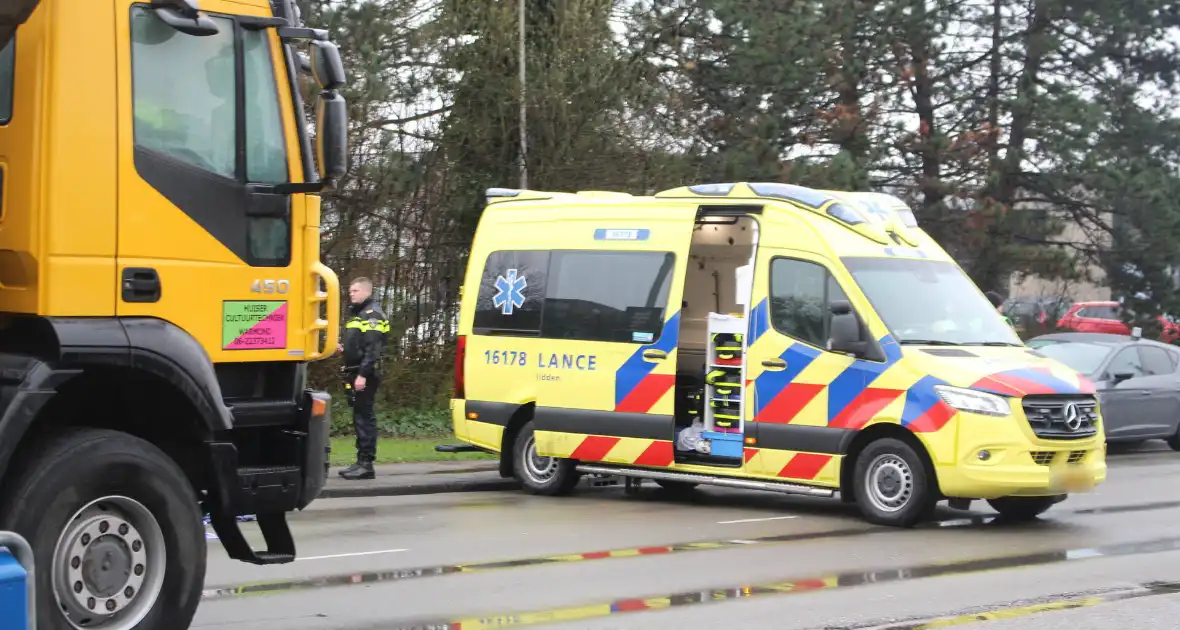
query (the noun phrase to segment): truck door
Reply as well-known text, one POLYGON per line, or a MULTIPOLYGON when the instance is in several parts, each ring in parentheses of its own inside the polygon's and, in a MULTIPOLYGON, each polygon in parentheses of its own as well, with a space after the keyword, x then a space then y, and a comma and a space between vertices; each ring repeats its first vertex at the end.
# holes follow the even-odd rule
POLYGON ((199 340, 215 362, 272 361, 305 356, 300 295, 304 284, 300 268, 300 235, 307 223, 318 226, 318 201, 299 195, 274 194, 270 186, 294 181, 291 173, 302 173, 296 124, 281 45, 273 28, 250 28, 250 17, 270 17, 267 9, 227 0, 202 0, 201 8, 217 27, 218 33, 200 36, 183 33, 167 25, 147 3, 114 0, 120 44, 118 51, 118 243, 118 315, 152 317, 168 321, 199 340))
POLYGON ((673 464, 674 388, 684 273, 696 206, 681 208, 661 208, 659 221, 634 217, 634 212, 608 213, 562 231, 577 237, 562 240, 562 248, 551 250, 545 287, 538 372, 538 396, 535 420, 539 453, 590 461, 666 466, 673 464))

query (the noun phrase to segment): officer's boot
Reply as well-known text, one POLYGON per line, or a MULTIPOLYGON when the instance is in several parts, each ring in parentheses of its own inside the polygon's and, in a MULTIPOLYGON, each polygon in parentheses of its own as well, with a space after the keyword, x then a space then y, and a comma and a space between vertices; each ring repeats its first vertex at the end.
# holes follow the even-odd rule
POLYGON ((362 480, 375 478, 375 473, 372 462, 362 460, 344 470, 339 472, 339 476, 347 480, 362 480))

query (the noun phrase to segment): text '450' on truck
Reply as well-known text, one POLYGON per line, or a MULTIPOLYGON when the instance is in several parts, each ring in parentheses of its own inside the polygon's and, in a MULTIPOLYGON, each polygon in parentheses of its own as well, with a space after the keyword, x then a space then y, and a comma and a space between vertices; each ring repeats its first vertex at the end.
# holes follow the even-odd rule
POLYGON ((0 416, 0 529, 18 532, 32 544, 35 556, 38 629, 188 629, 200 599, 206 569, 205 513, 231 558, 259 564, 290 562, 296 550, 284 516, 313 502, 326 480, 329 396, 306 388, 306 363, 332 355, 338 340, 338 280, 319 260, 320 192, 345 171, 346 105, 336 91, 346 81, 339 53, 324 32, 302 27, 293 0, 87 0, 7 0, 0 5, 0 416), (316 147, 312 150, 297 81, 306 67, 318 86, 316 147), (252 550, 236 524, 238 515, 256 515, 268 549, 252 550))

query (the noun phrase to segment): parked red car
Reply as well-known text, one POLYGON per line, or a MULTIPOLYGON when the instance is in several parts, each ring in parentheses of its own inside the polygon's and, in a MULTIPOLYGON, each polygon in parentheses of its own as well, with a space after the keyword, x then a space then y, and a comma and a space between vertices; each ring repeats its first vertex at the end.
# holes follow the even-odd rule
MULTIPOLYGON (((1102 333, 1122 335, 1128 335, 1132 332, 1129 326, 1121 320, 1122 304, 1111 301, 1095 301, 1074 303, 1057 323, 1058 330, 1092 333, 1102 333)), ((1180 326, 1171 316, 1159 316, 1158 319, 1162 326, 1160 341, 1164 343, 1180 343, 1180 326)))

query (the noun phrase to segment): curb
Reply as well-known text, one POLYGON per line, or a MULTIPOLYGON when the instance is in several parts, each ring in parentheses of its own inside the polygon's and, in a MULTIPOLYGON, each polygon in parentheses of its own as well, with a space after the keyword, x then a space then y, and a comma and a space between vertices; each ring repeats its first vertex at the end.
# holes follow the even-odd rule
POLYGON ((467 481, 450 481, 431 483, 399 485, 370 485, 363 482, 351 482, 357 485, 324 487, 316 499, 407 496, 453 493, 503 491, 520 489, 520 484, 514 479, 495 478, 467 481))

